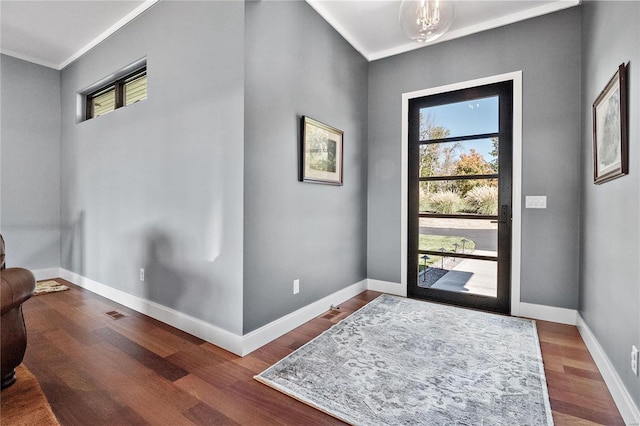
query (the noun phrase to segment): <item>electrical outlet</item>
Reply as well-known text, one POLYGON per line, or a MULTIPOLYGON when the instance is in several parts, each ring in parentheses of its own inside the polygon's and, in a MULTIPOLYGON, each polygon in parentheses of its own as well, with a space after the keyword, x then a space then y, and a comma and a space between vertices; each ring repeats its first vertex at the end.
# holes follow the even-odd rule
POLYGON ((300 281, 301 280, 297 279, 293 281, 293 294, 298 294, 300 290, 300 281))
POLYGON ((144 268, 140 268, 140 274, 139 272, 140 280, 140 281, 144 281, 145 279, 145 272, 144 268))
POLYGON ((631 354, 631 366, 632 370, 635 375, 638 375, 638 371, 639 353, 637 348, 633 344, 631 354))

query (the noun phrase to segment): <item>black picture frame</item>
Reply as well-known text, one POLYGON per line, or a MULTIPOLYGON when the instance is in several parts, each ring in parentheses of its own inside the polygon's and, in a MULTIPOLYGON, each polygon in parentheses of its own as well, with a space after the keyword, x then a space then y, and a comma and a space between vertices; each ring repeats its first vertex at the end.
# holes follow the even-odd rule
POLYGON ((593 104, 593 146, 594 184, 601 184, 628 174, 629 161, 628 130, 628 81, 628 64, 622 63, 593 104))
POLYGON ((301 125, 299 175, 299 181, 333 185, 343 185, 343 131, 313 119, 307 116, 301 116, 301 125))

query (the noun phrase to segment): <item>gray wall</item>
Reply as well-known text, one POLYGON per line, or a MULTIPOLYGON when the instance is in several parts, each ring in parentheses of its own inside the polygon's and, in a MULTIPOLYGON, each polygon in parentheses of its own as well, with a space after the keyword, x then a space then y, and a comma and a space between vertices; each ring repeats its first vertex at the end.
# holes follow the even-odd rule
POLYGON ((366 182, 367 62, 305 2, 260 1, 246 3, 245 156, 244 329, 246 333, 338 290, 366 278, 366 182), (307 115, 344 131, 344 187, 297 182, 298 162, 299 120, 300 115, 307 115), (300 294, 292 295, 292 281, 300 278, 300 294))
POLYGON ((578 308, 639 406, 640 382, 629 370, 630 344, 640 347, 640 275, 638 249, 640 216, 638 132, 639 30, 640 11, 638 2, 586 2, 572 9, 368 64, 304 2, 247 2, 235 2, 161 2, 61 72, 1 55, 1 230, 8 243, 8 263, 36 269, 60 266, 102 283, 163 304, 241 335, 366 277, 400 282, 400 125, 401 93, 523 69, 524 131, 523 195, 548 195, 548 210, 523 210, 522 301, 571 308, 578 308), (599 186, 592 185, 591 104, 619 63, 630 61, 630 175, 599 186), (339 187, 297 183, 298 116, 305 114, 345 130, 345 186, 339 187), (111 114, 77 124, 77 92, 144 55, 149 61, 149 99, 111 114), (291 295, 292 280, 301 278, 301 293, 291 295), (138 268, 146 267, 146 283, 138 281, 138 268))
POLYGON ((582 158, 581 171, 582 205, 580 289, 580 313, 613 364, 636 404, 640 407, 640 379, 632 373, 630 366, 631 344, 640 349, 640 258, 638 246, 640 239, 640 124, 640 2, 597 2, 585 1, 582 6, 583 62, 582 73, 582 158), (593 185, 592 124, 592 104, 615 72, 619 64, 629 62, 629 108, 630 174, 601 185, 593 185))
POLYGON ((241 53, 244 48, 244 2, 160 2, 62 71, 62 267, 99 282, 161 304, 238 334, 242 333, 242 263, 243 145, 244 58, 241 53), (97 118, 76 123, 77 92, 146 55, 148 71, 148 99, 97 118), (139 281, 140 267, 146 268, 146 282, 139 281))
POLYGON ((60 72, 55 70, 1 54, 1 75, 0 154, 1 158, 0 187, 0 230, 7 244, 7 265, 37 269, 59 267, 60 261, 60 72))
POLYGON ((441 43, 371 63, 369 81, 368 278, 394 282, 401 282, 400 234, 401 97, 402 93, 450 84, 519 70, 523 71, 523 195, 548 195, 547 210, 522 210, 522 244, 521 301, 575 309, 578 303, 579 178, 580 102, 580 8, 571 9, 514 24, 460 39, 441 43))

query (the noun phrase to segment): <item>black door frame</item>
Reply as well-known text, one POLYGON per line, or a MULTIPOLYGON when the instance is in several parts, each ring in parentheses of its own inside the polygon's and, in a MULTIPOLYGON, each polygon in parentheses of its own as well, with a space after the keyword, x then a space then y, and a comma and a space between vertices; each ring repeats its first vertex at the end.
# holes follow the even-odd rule
POLYGON ((456 90, 437 93, 408 99, 408 150, 407 154, 408 168, 407 247, 406 267, 407 293, 410 297, 416 297, 491 311, 506 313, 511 313, 511 298, 512 210, 513 174, 512 163, 513 157, 512 146, 514 138, 513 106, 514 92, 514 81, 509 79, 477 86, 470 86, 456 90), (502 142, 499 146, 500 167, 499 172, 502 178, 499 188, 499 216, 487 218, 498 220, 498 252, 499 256, 498 269, 498 293, 497 298, 432 289, 426 289, 418 286, 416 269, 419 255, 418 246, 419 219, 418 204, 419 183, 417 165, 417 161, 410 160, 417 157, 420 144, 419 133, 419 112, 421 108, 480 98, 499 95, 499 137, 502 142))

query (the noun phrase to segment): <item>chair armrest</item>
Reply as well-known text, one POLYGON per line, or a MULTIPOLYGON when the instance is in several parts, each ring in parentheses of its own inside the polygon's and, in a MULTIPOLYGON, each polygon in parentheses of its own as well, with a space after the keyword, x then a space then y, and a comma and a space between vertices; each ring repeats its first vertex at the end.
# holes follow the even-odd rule
POLYGON ((35 289, 35 278, 31 271, 23 268, 8 268, 0 272, 1 278, 1 292, 0 296, 1 302, 1 310, 0 314, 3 315, 13 308, 21 304, 32 296, 35 289))

